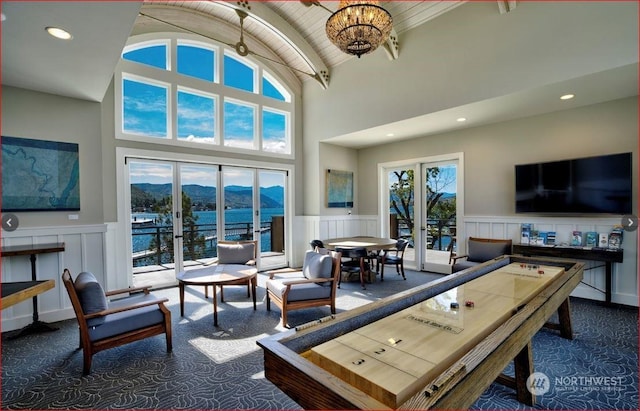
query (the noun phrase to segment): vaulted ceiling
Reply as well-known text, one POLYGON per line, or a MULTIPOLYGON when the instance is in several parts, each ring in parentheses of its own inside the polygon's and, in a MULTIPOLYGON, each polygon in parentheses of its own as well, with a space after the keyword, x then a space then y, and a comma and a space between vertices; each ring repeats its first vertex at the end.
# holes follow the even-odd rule
MULTIPOLYGON (((342 53, 327 39, 324 26, 331 12, 337 9, 338 1, 146 1, 97 2, 93 1, 2 2, 2 84, 97 102, 102 101, 112 79, 112 73, 129 36, 154 31, 181 31, 198 34, 234 46, 240 39, 240 18, 235 9, 244 10, 248 15, 243 21, 244 40, 254 58, 261 59, 298 84, 315 81, 319 87, 331 87, 331 75, 336 67, 355 57, 342 53), (43 29, 48 26, 61 26, 73 34, 73 40, 66 42, 52 38, 43 29)), ((403 58, 403 37, 412 29, 467 3, 463 1, 390 1, 380 3, 393 15, 394 25, 391 40, 375 53, 385 53, 390 60, 403 58)), ((476 118, 481 119, 477 124, 499 121, 549 111, 548 102, 537 97, 541 90, 523 90, 519 93, 490 101, 476 101, 464 108, 476 118)), ((582 96, 594 96, 583 100, 581 104, 589 104, 638 94, 637 63, 634 67, 576 79, 567 79, 573 89, 583 86, 582 96)), ((436 121, 439 113, 425 113, 430 119, 430 129, 426 131, 424 118, 392 125, 397 139, 446 131, 448 127, 436 121)), ((506 13, 518 6, 514 0, 495 1, 495 13, 506 13)), ((355 134, 332 139, 333 143, 355 147, 361 147, 355 134)), ((369 144, 376 144, 375 139, 368 138, 369 144)), ((366 54, 359 63, 366 64, 366 54)), ((386 135, 388 130, 379 130, 381 135, 386 135)))

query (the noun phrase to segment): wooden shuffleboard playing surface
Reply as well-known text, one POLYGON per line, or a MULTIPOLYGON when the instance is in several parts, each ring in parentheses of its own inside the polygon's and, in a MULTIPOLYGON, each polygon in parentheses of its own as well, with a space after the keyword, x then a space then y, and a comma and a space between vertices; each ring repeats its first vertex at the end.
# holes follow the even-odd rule
MULTIPOLYGON (((562 267, 539 265, 515 262, 393 314, 313 347, 301 355, 308 360, 354 387, 392 408, 398 407, 450 367, 472 348, 502 324, 544 289, 546 285, 565 271, 562 267)), ((464 369, 464 364, 460 364, 460 371, 464 369)))

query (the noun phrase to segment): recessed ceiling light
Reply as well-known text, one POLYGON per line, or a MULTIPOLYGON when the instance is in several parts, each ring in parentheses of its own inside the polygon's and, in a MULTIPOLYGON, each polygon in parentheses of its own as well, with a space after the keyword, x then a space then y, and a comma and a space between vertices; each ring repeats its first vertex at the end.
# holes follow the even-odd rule
POLYGON ((389 133, 385 135, 388 137, 393 137, 394 135, 394 133, 389 133))
POLYGON ((460 117, 459 119, 458 117, 456 121, 459 122, 465 122, 467 119, 464 117, 460 117))
POLYGON ((60 39, 67 40, 71 39, 73 37, 70 33, 63 29, 56 27, 46 27, 45 30, 52 36, 60 39))
POLYGON ((561 100, 568 100, 573 98, 576 96, 573 94, 565 94, 560 97, 561 100))

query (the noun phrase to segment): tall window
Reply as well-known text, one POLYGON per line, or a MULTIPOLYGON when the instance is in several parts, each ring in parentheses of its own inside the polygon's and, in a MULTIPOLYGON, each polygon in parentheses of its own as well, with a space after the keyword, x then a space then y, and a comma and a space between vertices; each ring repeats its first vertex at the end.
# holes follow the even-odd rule
POLYGON ((206 149, 245 152, 259 152, 267 155, 292 156, 292 116, 295 111, 292 94, 276 77, 260 64, 237 54, 225 45, 195 39, 187 35, 164 35, 160 38, 149 40, 149 36, 142 36, 145 41, 132 41, 125 49, 116 70, 116 138, 153 142, 171 145, 197 146, 206 149))

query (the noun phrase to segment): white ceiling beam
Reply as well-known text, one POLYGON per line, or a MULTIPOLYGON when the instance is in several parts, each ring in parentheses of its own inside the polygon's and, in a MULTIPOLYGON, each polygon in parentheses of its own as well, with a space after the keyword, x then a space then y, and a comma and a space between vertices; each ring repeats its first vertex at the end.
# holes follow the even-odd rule
POLYGON ((399 41, 397 33, 395 29, 396 28, 392 28, 391 32, 387 41, 383 45, 389 59, 390 60, 394 60, 398 59, 399 55, 399 41))
POLYGON ((504 14, 514 10, 517 7, 516 0, 497 0, 498 6, 500 13, 500 14, 504 14))
POLYGON ((232 8, 242 8, 252 18, 259 22, 282 38, 284 42, 304 60, 314 74, 314 79, 318 81, 325 90, 329 85, 330 73, 329 69, 309 43, 284 19, 267 7, 258 1, 240 2, 215 1, 214 4, 232 8))

